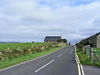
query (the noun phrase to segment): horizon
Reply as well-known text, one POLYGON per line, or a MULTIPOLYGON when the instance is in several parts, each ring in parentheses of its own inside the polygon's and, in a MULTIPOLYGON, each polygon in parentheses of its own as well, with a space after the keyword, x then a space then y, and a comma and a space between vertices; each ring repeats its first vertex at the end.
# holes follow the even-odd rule
MULTIPOLYGON (((44 42, 45 37, 43 40, 44 41, 35 41, 35 40, 31 41, 0 41, 0 43, 28 43, 29 42, 29 43, 34 41, 34 42, 44 42)), ((96 34, 98 33, 96 33, 94 34, 93 34, 87 37, 82 39, 75 43, 71 43, 71 44, 75 44, 80 42, 80 41, 90 37, 96 34)), ((50 36, 57 36, 57 35, 48 35, 44 37, 50 36)), ((68 43, 71 41, 67 40, 67 44, 68 43)), ((64 38, 61 36, 62 39, 67 39, 65 38, 64 38)), ((59 36, 61 35, 58 35, 58 37, 59 36)), ((99 31, 98 34, 99 33, 100 33, 99 31)))

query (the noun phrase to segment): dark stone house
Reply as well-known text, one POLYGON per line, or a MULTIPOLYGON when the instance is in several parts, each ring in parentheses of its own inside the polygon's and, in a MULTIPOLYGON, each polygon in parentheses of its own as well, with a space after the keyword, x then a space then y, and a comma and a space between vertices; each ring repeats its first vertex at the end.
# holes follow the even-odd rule
POLYGON ((44 40, 44 42, 56 42, 61 39, 61 36, 46 36, 44 40))
POLYGON ((90 45, 92 47, 100 48, 100 32, 98 33, 93 35, 83 40, 82 39, 80 43, 83 43, 85 45, 90 45))

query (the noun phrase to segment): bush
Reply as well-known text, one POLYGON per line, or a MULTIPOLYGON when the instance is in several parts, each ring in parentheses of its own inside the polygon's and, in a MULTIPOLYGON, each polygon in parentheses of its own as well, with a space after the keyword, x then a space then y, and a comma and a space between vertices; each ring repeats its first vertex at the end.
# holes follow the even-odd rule
POLYGON ((60 43, 47 43, 45 44, 40 44, 35 46, 31 45, 26 45, 23 47, 19 47, 12 49, 8 47, 8 48, 2 51, 0 51, 0 60, 13 59, 11 58, 17 57, 28 54, 32 54, 33 53, 45 51, 49 49, 49 48, 53 48, 63 46, 58 44, 60 43))

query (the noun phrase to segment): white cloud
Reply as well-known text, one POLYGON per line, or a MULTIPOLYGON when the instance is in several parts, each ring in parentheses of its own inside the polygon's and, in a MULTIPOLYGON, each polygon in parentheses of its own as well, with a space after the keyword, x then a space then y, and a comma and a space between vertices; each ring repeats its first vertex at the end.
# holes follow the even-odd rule
MULTIPOLYGON (((15 41, 13 40, 24 41, 29 41, 33 40, 40 41, 44 39, 44 35, 61 35, 71 41, 74 42, 75 39, 76 41, 88 36, 89 35, 83 33, 93 33, 97 32, 97 31, 96 31, 91 32, 92 29, 96 30, 98 27, 98 30, 99 32, 100 26, 99 27, 100 22, 99 22, 100 17, 99 12, 100 14, 100 9, 99 11, 100 6, 100 2, 95 2, 83 5, 74 6, 70 6, 64 5, 63 6, 59 4, 58 5, 53 1, 54 2, 53 5, 55 4, 57 7, 50 7, 52 6, 47 4, 46 6, 40 4, 39 1, 35 0, 15 0, 8 0, 8 3, 4 5, 0 9, 0 35, 3 37, 0 37, 1 41, 10 40, 15 41)), ((51 2, 51 0, 46 1, 49 2, 51 2)), ((57 1, 58 3, 60 2, 58 1, 57 1)))

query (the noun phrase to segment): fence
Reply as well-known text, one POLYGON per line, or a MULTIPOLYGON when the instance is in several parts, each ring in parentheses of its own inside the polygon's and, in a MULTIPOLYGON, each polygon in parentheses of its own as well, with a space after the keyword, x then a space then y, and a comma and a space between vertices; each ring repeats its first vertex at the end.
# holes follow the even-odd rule
POLYGON ((94 64, 96 64, 100 65, 100 51, 97 51, 97 50, 93 48, 93 51, 90 52, 93 54, 93 59, 92 57, 94 64))
POLYGON ((93 62, 95 64, 100 65, 100 49, 94 48, 92 48, 88 46, 89 47, 85 46, 84 48, 84 52, 85 52, 88 57, 89 55, 89 57, 93 62))

